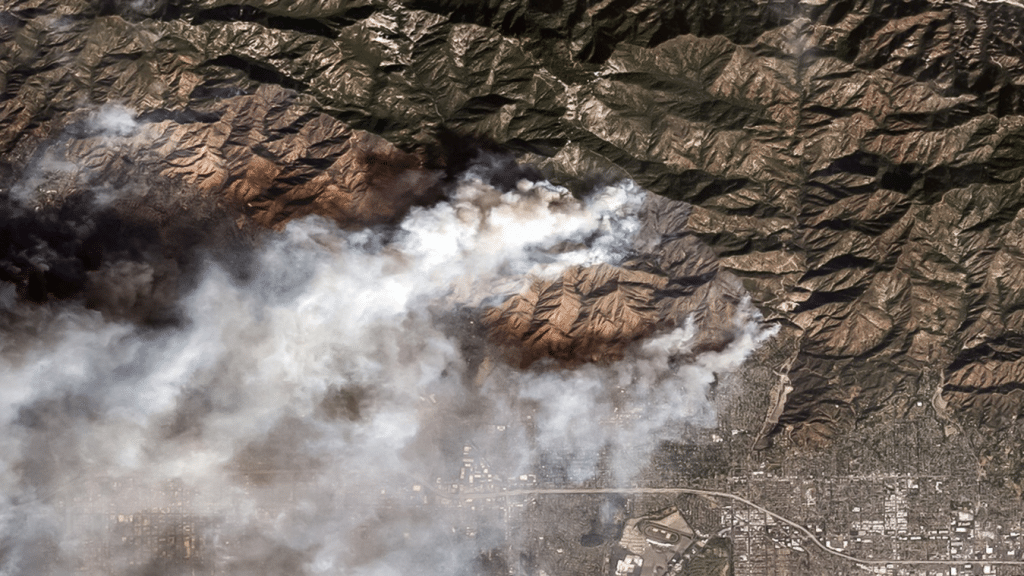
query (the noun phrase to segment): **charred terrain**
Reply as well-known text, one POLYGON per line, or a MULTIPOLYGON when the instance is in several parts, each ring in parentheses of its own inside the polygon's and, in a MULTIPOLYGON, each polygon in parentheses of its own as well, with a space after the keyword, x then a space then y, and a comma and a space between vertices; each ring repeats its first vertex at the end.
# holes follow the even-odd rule
POLYGON ((836 574, 1024 573, 1020 550, 1024 519, 1024 37, 1024 4, 986 1, 308 0, 0 0, 0 497, 0 574, 273 574, 836 574))

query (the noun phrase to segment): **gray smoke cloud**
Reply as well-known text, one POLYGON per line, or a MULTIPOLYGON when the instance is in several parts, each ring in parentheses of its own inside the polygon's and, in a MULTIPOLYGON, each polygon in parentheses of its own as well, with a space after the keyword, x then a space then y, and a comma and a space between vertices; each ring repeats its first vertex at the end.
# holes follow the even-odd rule
MULTIPOLYGON (((568 367, 544 360, 524 369, 508 365, 489 349, 475 320, 482 309, 523 291, 538 278, 554 278, 570 267, 618 263, 634 249, 646 193, 629 181, 603 187, 581 201, 551 183, 521 181, 515 190, 502 193, 471 169, 455 186, 448 201, 413 210, 396 230, 344 231, 322 218, 306 218, 262 239, 250 277, 242 281, 214 261, 205 264, 196 286, 178 302, 180 323, 149 328, 74 303, 24 304, 10 285, 0 285, 0 426, 0 574, 61 574, 84 570, 120 574, 468 574, 478 553, 502 545, 503 527, 469 536, 455 531, 465 513, 438 494, 456 478, 467 446, 478 446, 505 478, 532 474, 541 459, 564 462, 571 482, 594 477, 603 457, 622 481, 636 472, 636 459, 687 426, 714 426, 716 410, 707 393, 715 375, 735 370, 772 331, 747 300, 738 308, 731 341, 723 350, 694 352, 698 326, 692 320, 633 344, 619 360, 568 367), (178 524, 154 525, 149 518, 168 517, 178 524)), ((137 129, 130 111, 112 108, 90 124, 100 137, 119 138, 137 129)), ((121 277, 144 283, 146 266, 129 262, 105 269, 111 286, 121 277)))

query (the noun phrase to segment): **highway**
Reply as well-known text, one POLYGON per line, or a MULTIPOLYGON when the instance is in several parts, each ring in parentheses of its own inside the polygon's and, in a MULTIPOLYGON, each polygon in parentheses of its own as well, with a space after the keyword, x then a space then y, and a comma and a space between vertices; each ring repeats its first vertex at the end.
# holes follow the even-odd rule
POLYGON ((687 488, 540 488, 536 489, 520 489, 497 492, 481 493, 444 494, 437 491, 433 492, 444 499, 468 501, 472 500, 555 495, 604 494, 690 494, 732 500, 758 510, 780 522, 796 529, 823 551, 849 561, 865 565, 944 566, 967 564, 1005 565, 1024 566, 1024 560, 980 560, 976 559, 922 560, 896 559, 866 559, 853 556, 827 546, 805 527, 742 497, 731 493, 687 488))

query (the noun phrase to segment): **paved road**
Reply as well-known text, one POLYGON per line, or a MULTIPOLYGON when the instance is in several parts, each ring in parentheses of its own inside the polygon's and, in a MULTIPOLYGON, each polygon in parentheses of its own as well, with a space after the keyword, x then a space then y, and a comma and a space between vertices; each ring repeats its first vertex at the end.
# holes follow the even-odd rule
POLYGON ((738 502, 760 511, 780 522, 792 527, 802 533, 808 539, 825 552, 856 563, 868 565, 917 565, 946 566, 970 563, 975 564, 1024 566, 1024 560, 918 560, 896 559, 865 559, 856 557, 831 548, 822 542, 807 528, 791 520, 773 512, 740 496, 731 493, 685 488, 551 488, 547 489, 522 489, 488 493, 464 493, 453 495, 434 492, 445 499, 466 501, 490 498, 503 498, 563 494, 569 495, 578 494, 689 494, 728 499, 738 502))

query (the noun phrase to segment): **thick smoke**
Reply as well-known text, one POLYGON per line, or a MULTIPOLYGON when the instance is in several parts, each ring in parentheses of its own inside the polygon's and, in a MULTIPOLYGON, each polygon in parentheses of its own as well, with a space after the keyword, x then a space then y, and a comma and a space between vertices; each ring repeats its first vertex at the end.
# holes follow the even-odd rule
POLYGON ((776 327, 764 328, 758 324, 759 313, 744 299, 734 320, 734 337, 724 350, 692 354, 698 331, 691 319, 683 326, 651 338, 634 346, 626 357, 609 364, 588 364, 572 369, 535 368, 527 371, 502 370, 501 375, 490 379, 489 384, 496 386, 511 386, 515 391, 513 402, 530 404, 537 429, 536 451, 562 461, 570 481, 581 482, 597 475, 600 455, 610 449, 611 462, 604 465, 617 482, 623 485, 645 462, 635 455, 649 455, 659 442, 676 439, 686 427, 715 427, 717 414, 708 394, 718 375, 737 370, 762 341, 776 333, 776 327))
MULTIPOLYGON (((634 459, 687 426, 713 426, 716 411, 707 394, 716 373, 734 370, 768 334, 749 302, 739 307, 732 342, 721 351, 693 351, 698 328, 690 321, 633 344, 620 360, 569 367, 541 360, 525 370, 508 365, 486 344, 476 319, 488 308, 526 289, 537 278, 554 278, 570 267, 619 262, 632 251, 645 194, 630 181, 604 187, 580 201, 558 186, 526 181, 503 193, 471 169, 442 203, 412 210, 397 229, 347 232, 320 218, 306 218, 262 239, 243 277, 215 257, 204 259, 193 282, 174 292, 175 323, 154 325, 102 310, 80 295, 92 279, 104 275, 104 286, 152 280, 155 260, 165 259, 159 239, 91 268, 83 264, 66 302, 18 296, 36 292, 17 272, 1 283, 0 386, 0 574, 56 574, 91 568, 98 573, 353 574, 472 574, 474 557, 503 543, 501 522, 470 537, 456 530, 466 513, 443 493, 457 478, 465 446, 478 446, 505 478, 534 473, 540 461, 561 463, 570 482, 590 479, 604 464, 623 480, 635 471, 634 459), (142 518, 172 517, 166 526, 142 518)), ((56 256, 33 259, 32 245, 62 254, 47 237, 12 251, 37 268, 60 269, 56 256)), ((112 113, 91 128, 115 138, 132 129, 132 117, 112 113)), ((43 225, 29 209, 18 204, 16 231, 43 225)), ((57 211, 48 222, 58 228, 73 216, 57 211)), ((81 250, 68 249, 71 262, 81 250)))
POLYGON ((193 288, 207 261, 213 259, 237 276, 246 275, 248 235, 213 198, 182 194, 177 184, 141 173, 126 160, 132 153, 132 137, 141 127, 129 109, 109 104, 69 124, 62 135, 39 151, 17 181, 0 183, 0 281, 12 284, 21 299, 37 302, 76 300, 111 317, 154 324, 171 322, 177 297, 193 288), (82 161, 83 155, 116 161, 116 166, 96 166, 82 161), (77 149, 68 149, 73 138, 77 139, 77 149))

